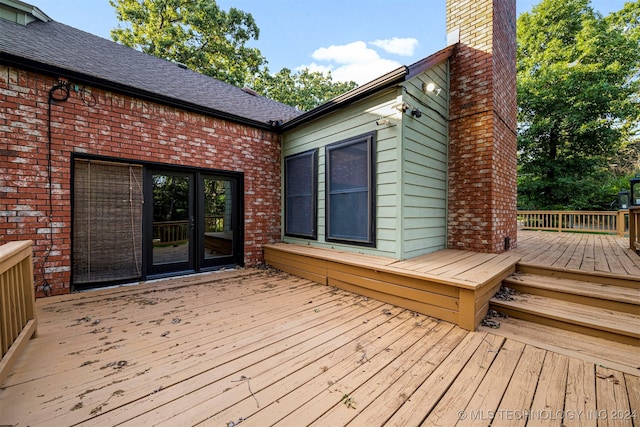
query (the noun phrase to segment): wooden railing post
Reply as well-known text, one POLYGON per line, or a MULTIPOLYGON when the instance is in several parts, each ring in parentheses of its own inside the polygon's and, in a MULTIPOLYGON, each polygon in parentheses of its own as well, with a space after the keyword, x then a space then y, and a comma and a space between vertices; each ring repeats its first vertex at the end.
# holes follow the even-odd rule
POLYGON ((617 230, 617 236, 622 237, 624 237, 625 234, 626 224, 625 218, 629 211, 627 210, 620 210, 618 211, 616 228, 617 230))
POLYGON ((629 209, 629 235, 630 249, 636 251, 640 250, 640 206, 631 206, 629 209))
POLYGON ((562 232, 562 227, 564 214, 561 212, 559 212, 558 217, 558 232, 562 232))
POLYGON ((33 276, 32 241, 13 241, 0 246, 0 380, 0 385, 8 373, 10 368, 17 358, 29 339, 36 335, 35 294, 33 276))

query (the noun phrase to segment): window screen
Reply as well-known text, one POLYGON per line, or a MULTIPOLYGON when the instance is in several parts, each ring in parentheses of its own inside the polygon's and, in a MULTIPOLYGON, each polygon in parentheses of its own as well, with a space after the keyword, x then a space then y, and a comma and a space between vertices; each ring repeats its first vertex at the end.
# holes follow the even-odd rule
POLYGON ((312 150, 285 158, 285 235, 295 236, 313 239, 317 239, 317 211, 316 207, 317 193, 317 150, 312 150))
POLYGON ((327 241, 343 241, 349 243, 371 246, 375 245, 375 209, 373 204, 374 198, 374 138, 372 133, 330 145, 326 147, 327 223, 327 241))
POLYGON ((142 276, 142 212, 143 203, 142 180, 142 167, 138 165, 91 160, 75 159, 74 164, 73 243, 73 279, 74 285, 135 279, 142 276))

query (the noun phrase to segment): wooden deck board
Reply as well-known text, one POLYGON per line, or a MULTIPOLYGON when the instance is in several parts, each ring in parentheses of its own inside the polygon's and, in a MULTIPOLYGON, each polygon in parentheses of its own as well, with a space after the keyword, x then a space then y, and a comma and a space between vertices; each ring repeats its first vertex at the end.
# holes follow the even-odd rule
MULTIPOLYGON (((516 367, 524 350, 525 344, 515 341, 507 340, 497 355, 487 374, 469 401, 464 409, 464 413, 468 415, 482 413, 489 414, 495 412, 504 396, 504 393, 514 373, 516 367)), ((484 417, 467 416, 449 425, 464 426, 487 426, 487 419, 484 417)))
MULTIPOLYGON (((565 395, 564 407, 567 414, 594 414, 596 410, 595 371, 592 363, 586 361, 575 359, 569 359, 567 378, 567 389, 565 395)), ((581 419, 576 416, 570 416, 563 419, 563 424, 567 427, 597 427, 597 417, 584 417, 581 419)))
POLYGON ((640 256, 628 248, 628 239, 609 235, 574 233, 564 233, 518 230, 518 246, 508 253, 520 257, 520 263, 531 265, 538 265, 563 270, 571 270, 587 272, 599 272, 636 277, 640 280, 640 256))
POLYGON ((380 394, 375 402, 369 405, 357 414, 348 425, 359 426, 367 426, 382 425, 406 402, 428 376, 432 375, 433 371, 448 357, 452 350, 458 346, 468 334, 459 328, 454 328, 448 334, 438 341, 430 341, 425 354, 413 367, 407 369, 401 377, 380 394), (421 375, 415 375, 413 370, 419 370, 421 375))
POLYGON ((306 255, 309 263, 315 260, 325 260, 342 265, 365 268, 376 271, 382 271, 407 277, 466 288, 475 289, 491 279, 495 275, 495 271, 482 268, 483 264, 489 260, 515 264, 520 257, 509 254, 493 254, 477 253, 469 251, 451 250, 438 251, 405 261, 398 261, 393 259, 357 253, 331 250, 324 248, 290 244, 276 244, 272 245, 266 245, 266 249, 284 253, 298 261, 297 256, 306 255), (457 277, 474 268, 478 268, 481 273, 462 279, 457 277))
POLYGON ((524 294, 513 295, 511 300, 505 301, 498 301, 494 303, 506 308, 513 307, 522 304, 527 306, 521 309, 524 311, 539 312, 552 319, 557 319, 566 317, 570 317, 579 325, 586 325, 597 324, 604 330, 619 331, 630 337, 640 340, 640 314, 625 313, 594 307, 590 307, 585 310, 584 306, 580 304, 548 298, 536 295, 524 294))
POLYGON ((503 394, 503 397, 496 411, 497 416, 491 425, 500 427, 503 426, 524 426, 527 420, 523 415, 525 411, 531 408, 532 402, 537 393, 537 386, 546 352, 540 349, 527 345, 524 350, 518 362, 513 374, 512 378, 503 394))
POLYGON ((453 425, 460 419, 459 414, 451 411, 450 408, 455 407, 466 407, 475 394, 480 383, 484 380, 489 369, 492 365, 500 351, 504 340, 500 339, 496 339, 496 335, 488 335, 477 349, 473 356, 464 366, 459 375, 466 379, 464 382, 460 381, 455 381, 438 401, 435 407, 428 417, 421 424, 421 426, 430 426, 453 425))
MULTIPOLYGON (((204 375, 200 382, 205 382, 192 393, 176 395, 171 405, 164 405, 154 411, 154 425, 172 425, 181 424, 194 425, 205 420, 207 409, 213 405, 217 408, 224 408, 226 403, 233 401, 228 394, 228 388, 232 386, 237 390, 248 392, 250 386, 253 393, 259 391, 279 378, 285 377, 295 372, 296 364, 294 360, 297 356, 303 355, 312 359, 302 361, 303 367, 310 361, 318 360, 318 353, 326 353, 328 348, 317 348, 324 340, 339 339, 336 334, 340 332, 335 330, 326 332, 325 337, 315 337, 311 340, 302 341, 305 345, 299 344, 292 350, 271 355, 267 352, 261 351, 259 362, 251 364, 241 360, 233 362, 247 368, 236 371, 232 374, 219 380, 213 381, 210 375, 204 375), (243 384, 243 376, 252 382, 247 385, 243 384)), ((402 336, 407 335, 411 328, 408 319, 395 316, 390 322, 394 322, 393 328, 386 332, 386 337, 402 336)), ((344 358, 342 364, 353 369, 353 358, 358 358, 357 345, 352 345, 352 358, 346 362, 344 358)), ((264 407, 270 402, 256 397, 254 401, 255 408, 264 407)), ((362 324, 358 319, 352 322, 351 326, 356 327, 362 324)), ((131 425, 140 425, 139 420, 131 419, 131 425)))
POLYGON ((500 319, 500 328, 494 329, 482 326, 479 329, 523 342, 546 350, 560 353, 598 365, 610 367, 623 372, 640 376, 640 363, 637 346, 633 346, 596 337, 580 334, 570 331, 513 318, 500 319))
MULTIPOLYGON (((603 422, 609 426, 632 427, 634 418, 630 416, 624 416, 630 413, 629 396, 624 375, 613 370, 603 367, 597 367, 596 372, 596 410, 598 414, 602 414, 603 422)), ((637 411, 639 408, 632 408, 637 411)))
MULTIPOLYGON (((279 425, 487 425, 490 414, 494 425, 525 425, 526 420, 516 415, 528 411, 541 417, 555 409, 572 411, 574 418, 564 420, 565 425, 597 425, 597 411, 640 411, 640 382, 637 349, 599 339, 562 332, 552 345, 536 340, 536 334, 548 336, 548 330, 514 326, 468 332, 457 326, 386 303, 273 270, 243 269, 37 300, 39 336, 30 341, 0 389, 0 425, 227 425, 231 421, 248 426, 279 425)), ((529 246, 537 259, 566 269, 579 264, 579 268, 623 269, 630 276, 640 266, 615 238, 574 236, 570 245, 546 254, 540 247, 564 243, 559 232, 549 241, 530 231, 521 236, 517 251, 529 246), (592 252, 607 262, 583 260, 592 252)), ((416 269, 440 271, 453 276, 473 276, 502 267, 505 258, 479 258, 453 251, 459 261, 467 260, 467 269, 447 267, 451 263, 434 255, 397 263, 378 257, 366 257, 372 265, 418 274, 416 269)), ((634 426, 630 416, 609 425, 634 426)), ((512 251, 508 254, 526 258, 528 253, 512 251)))
POLYGON ((546 355, 538 381, 538 388, 548 391, 545 393, 536 393, 531 406, 531 419, 527 422, 527 426, 533 426, 558 425, 559 420, 557 414, 561 414, 564 408, 566 390, 568 366, 569 358, 564 355, 551 352, 546 355), (534 414, 547 414, 550 416, 537 416, 534 414))
MULTIPOLYGON (((430 412, 454 381, 458 374, 485 341, 486 334, 474 333, 468 335, 431 374, 411 395, 386 423, 393 426, 413 425, 419 425, 427 418, 425 414, 430 412)), ((487 344, 483 344, 486 352, 487 344)))
POLYGON ((469 251, 461 251, 445 249, 445 250, 420 256, 402 261, 396 261, 388 265, 398 268, 417 271, 426 273, 435 269, 443 267, 470 257, 474 254, 469 251))
POLYGON ((265 246, 265 262, 284 271, 302 276, 314 281, 343 289, 455 323, 468 330, 474 330, 487 313, 488 300, 497 290, 501 281, 514 271, 520 257, 507 254, 490 254, 456 250, 443 250, 402 261, 386 258, 386 264, 381 263, 381 257, 374 257, 374 263, 369 262, 370 257, 358 253, 342 256, 342 252, 323 248, 292 244, 279 243, 265 246))

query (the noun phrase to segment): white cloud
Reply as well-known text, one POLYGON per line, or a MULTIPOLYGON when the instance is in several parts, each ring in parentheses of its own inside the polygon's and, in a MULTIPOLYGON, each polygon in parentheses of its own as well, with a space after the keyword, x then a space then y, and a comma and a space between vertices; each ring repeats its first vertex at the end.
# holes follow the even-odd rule
POLYGON ((319 61, 332 61, 341 64, 347 64, 357 62, 361 63, 374 61, 380 57, 375 50, 367 48, 366 43, 362 41, 357 41, 344 45, 332 45, 328 47, 323 47, 318 49, 312 54, 312 58, 319 61))
POLYGON ((401 38, 395 37, 391 39, 377 40, 371 42, 371 44, 380 48, 389 53, 398 55, 403 56, 412 56, 414 52, 418 45, 418 40, 414 38, 401 38))
POLYGON ((355 81, 358 85, 362 85, 383 75, 403 65, 395 61, 379 58, 377 61, 368 63, 359 63, 349 64, 338 67, 332 71, 332 75, 336 81, 355 81))
POLYGON ((377 51, 368 47, 366 43, 362 41, 358 41, 343 45, 334 45, 327 47, 320 48, 313 52, 312 57, 317 62, 299 67, 299 69, 308 68, 312 71, 331 72, 335 81, 354 81, 360 85, 364 84, 393 70, 401 66, 397 61, 381 58, 377 51), (325 62, 329 64, 322 64, 325 62))
POLYGON ((309 71, 314 72, 318 72, 325 73, 331 71, 332 73, 335 68, 329 65, 324 65, 316 64, 315 62, 308 65, 305 65, 297 68, 296 71, 299 71, 305 68, 309 69, 309 71))

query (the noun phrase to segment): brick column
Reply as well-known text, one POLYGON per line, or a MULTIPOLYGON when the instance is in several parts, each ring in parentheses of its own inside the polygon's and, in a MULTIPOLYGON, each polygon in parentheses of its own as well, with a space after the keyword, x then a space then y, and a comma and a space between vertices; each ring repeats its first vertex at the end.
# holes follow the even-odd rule
POLYGON ((516 134, 517 118, 516 95, 515 36, 516 0, 447 0, 447 32, 459 31, 460 41, 458 49, 450 64, 449 183, 448 218, 448 248, 497 253, 504 252, 506 246, 515 247, 517 234, 516 178, 517 150, 516 134))

